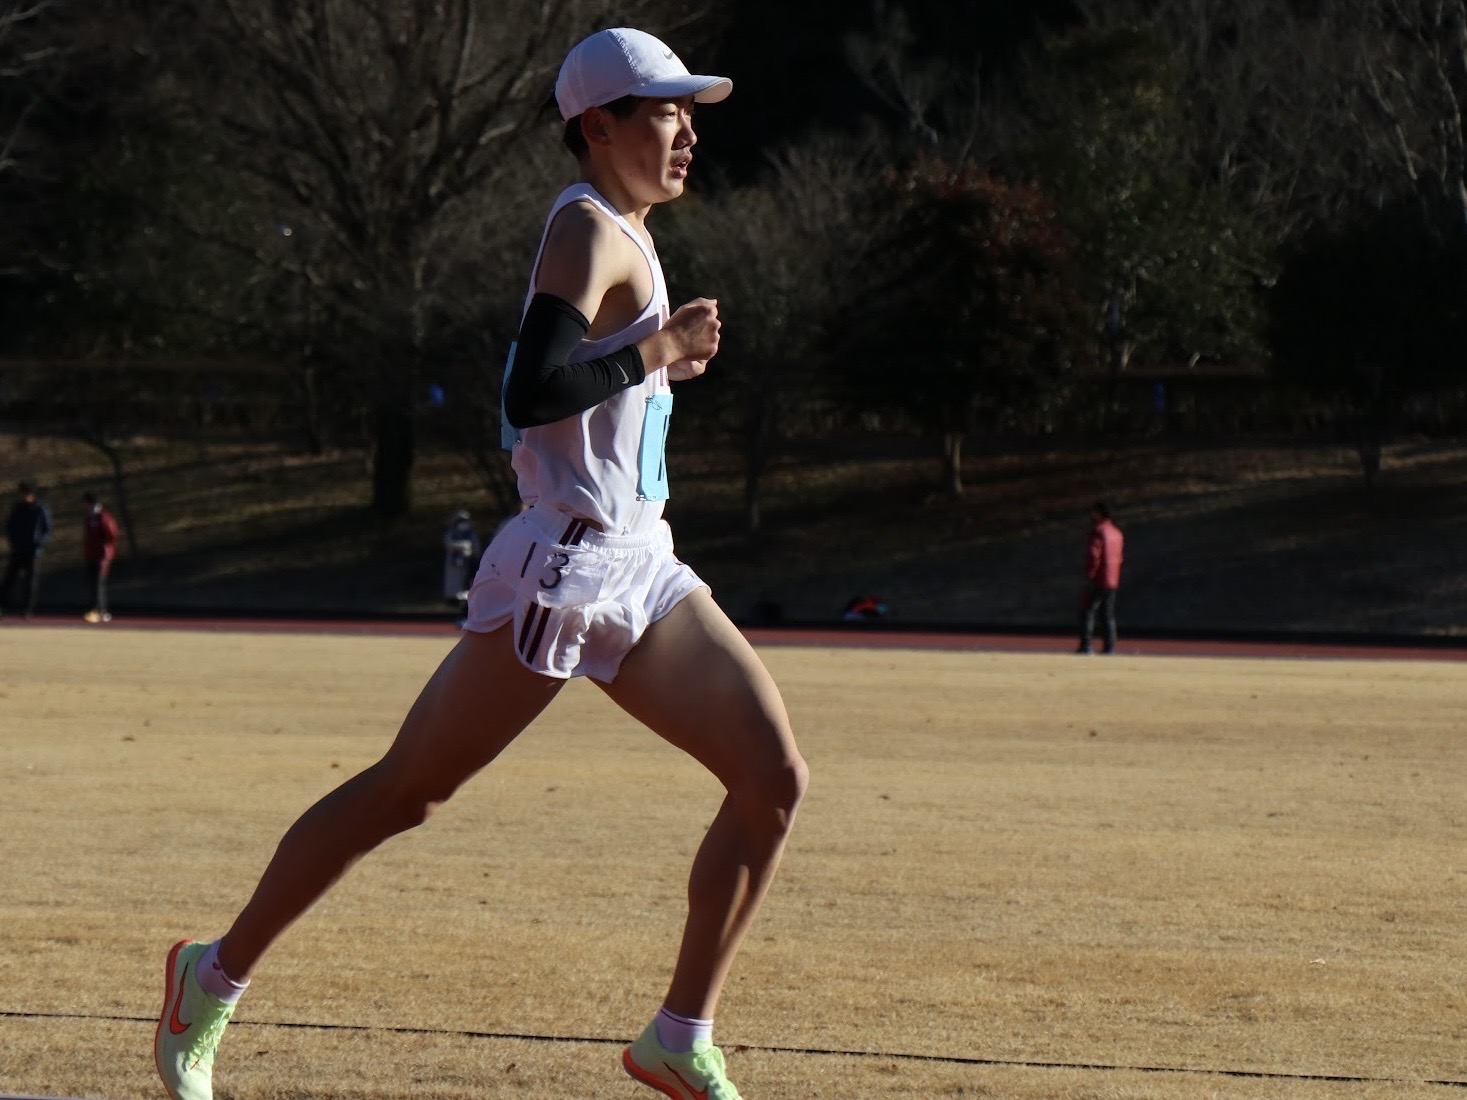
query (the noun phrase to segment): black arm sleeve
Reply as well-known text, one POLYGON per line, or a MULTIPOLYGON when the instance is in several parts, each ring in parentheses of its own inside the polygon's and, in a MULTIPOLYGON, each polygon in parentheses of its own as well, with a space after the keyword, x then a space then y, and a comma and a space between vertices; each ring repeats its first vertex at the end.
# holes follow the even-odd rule
POLYGON ((590 329, 589 322, 580 311, 562 299, 546 293, 536 293, 532 299, 524 317, 503 398, 505 418, 516 429, 540 426, 577 414, 644 380, 646 370, 639 351, 633 344, 587 362, 567 363, 568 358, 590 329))

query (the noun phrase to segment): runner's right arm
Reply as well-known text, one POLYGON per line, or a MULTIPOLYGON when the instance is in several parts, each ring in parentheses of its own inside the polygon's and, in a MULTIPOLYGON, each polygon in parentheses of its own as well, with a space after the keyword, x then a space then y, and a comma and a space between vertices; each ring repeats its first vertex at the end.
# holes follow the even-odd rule
POLYGON ((628 261, 630 253, 621 230, 586 206, 572 203, 554 219, 536 278, 535 291, 522 323, 513 366, 504 393, 504 414, 511 425, 519 429, 546 424, 577 414, 644 380, 646 372, 682 360, 707 360, 717 351, 719 326, 715 302, 700 298, 679 308, 665 326, 635 343, 592 360, 572 363, 568 359, 589 332, 594 316, 611 290, 633 283, 628 261))

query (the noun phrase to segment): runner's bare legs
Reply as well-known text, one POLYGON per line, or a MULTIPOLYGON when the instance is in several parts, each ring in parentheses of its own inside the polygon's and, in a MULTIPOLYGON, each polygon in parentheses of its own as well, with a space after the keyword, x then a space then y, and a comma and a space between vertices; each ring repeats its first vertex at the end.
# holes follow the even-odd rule
POLYGON ((313 905, 357 860, 392 836, 421 823, 475 773, 492 761, 551 701, 565 682, 529 671, 520 662, 512 646, 510 624, 488 634, 465 632, 422 690, 384 757, 318 801, 287 831, 245 908, 219 943, 219 964, 235 982, 247 982, 260 958, 282 932, 313 905))
POLYGON ((705 590, 699 588, 649 629, 624 661, 613 684, 597 684, 624 710, 707 767, 728 791, 695 857, 688 885, 688 918, 665 1004, 669 1011, 694 1019, 712 1019, 730 966, 773 878, 808 779, 807 766, 798 752, 779 691, 752 647, 705 590))

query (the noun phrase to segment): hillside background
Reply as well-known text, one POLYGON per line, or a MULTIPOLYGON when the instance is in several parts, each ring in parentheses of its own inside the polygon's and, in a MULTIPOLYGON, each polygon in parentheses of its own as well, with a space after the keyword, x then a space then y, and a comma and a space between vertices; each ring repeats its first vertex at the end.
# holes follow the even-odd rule
MULTIPOLYGON (((672 454, 673 497, 668 510, 681 554, 709 581, 722 604, 741 622, 835 622, 853 594, 878 594, 891 605, 890 624, 1066 631, 1074 612, 1090 503, 1099 496, 1110 501, 1129 539, 1121 605, 1122 629, 1136 633, 1318 632, 1408 636, 1467 635, 1467 446, 1451 441, 1405 441, 1388 446, 1381 476, 1367 489, 1352 448, 1284 440, 1225 445, 1156 441, 967 453, 963 495, 938 493, 939 461, 910 441, 875 438, 811 446, 778 459, 769 478, 764 531, 756 541, 741 533, 739 462, 732 446, 681 447, 672 454)), ((486 538, 501 519, 467 462, 445 453, 423 459, 413 514, 390 526, 375 519, 362 501, 363 456, 347 452, 307 458, 265 445, 203 445, 135 440, 124 448, 127 499, 137 550, 125 545, 112 588, 118 617, 140 611, 455 615, 439 598, 442 531, 452 510, 467 507, 486 538)), ((82 611, 85 597, 80 562, 80 493, 92 487, 117 507, 108 465, 95 450, 65 439, 0 435, 0 474, 40 480, 58 525, 45 573, 42 610, 82 611)))
POLYGON ((684 194, 648 218, 674 302, 716 297, 723 336, 707 382, 678 388, 669 512, 681 550, 741 622, 834 623, 855 594, 884 597, 892 623, 1070 631, 1091 501, 1109 501, 1129 538, 1120 614, 1128 633, 1305 632, 1422 637, 1463 634, 1462 539, 1467 387, 1467 0, 995 0, 982 4, 900 0, 819 7, 750 0, 692 7, 674 0, 0 0, 0 483, 38 479, 61 525, 44 588, 50 608, 80 612, 79 494, 101 492, 128 530, 113 587, 117 611, 441 615, 441 536, 451 512, 466 507, 487 536, 514 505, 500 444, 499 391, 549 202, 576 174, 552 92, 565 51, 597 28, 633 25, 657 34, 695 70, 729 76, 737 93, 696 112, 696 160, 684 194))

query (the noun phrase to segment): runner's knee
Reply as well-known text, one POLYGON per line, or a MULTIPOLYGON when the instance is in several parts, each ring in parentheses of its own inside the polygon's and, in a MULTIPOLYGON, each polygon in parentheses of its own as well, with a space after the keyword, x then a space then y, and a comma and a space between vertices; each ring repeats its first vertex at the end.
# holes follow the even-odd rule
POLYGON ((809 775, 807 764, 797 752, 770 767, 751 773, 739 790, 731 790, 747 821, 759 831, 781 836, 789 831, 808 785, 809 775))
POLYGON ((416 777, 391 774, 380 769, 372 778, 368 812, 383 836, 389 836, 409 830, 426 822, 441 805, 451 797, 453 790, 440 783, 427 783, 416 777))

